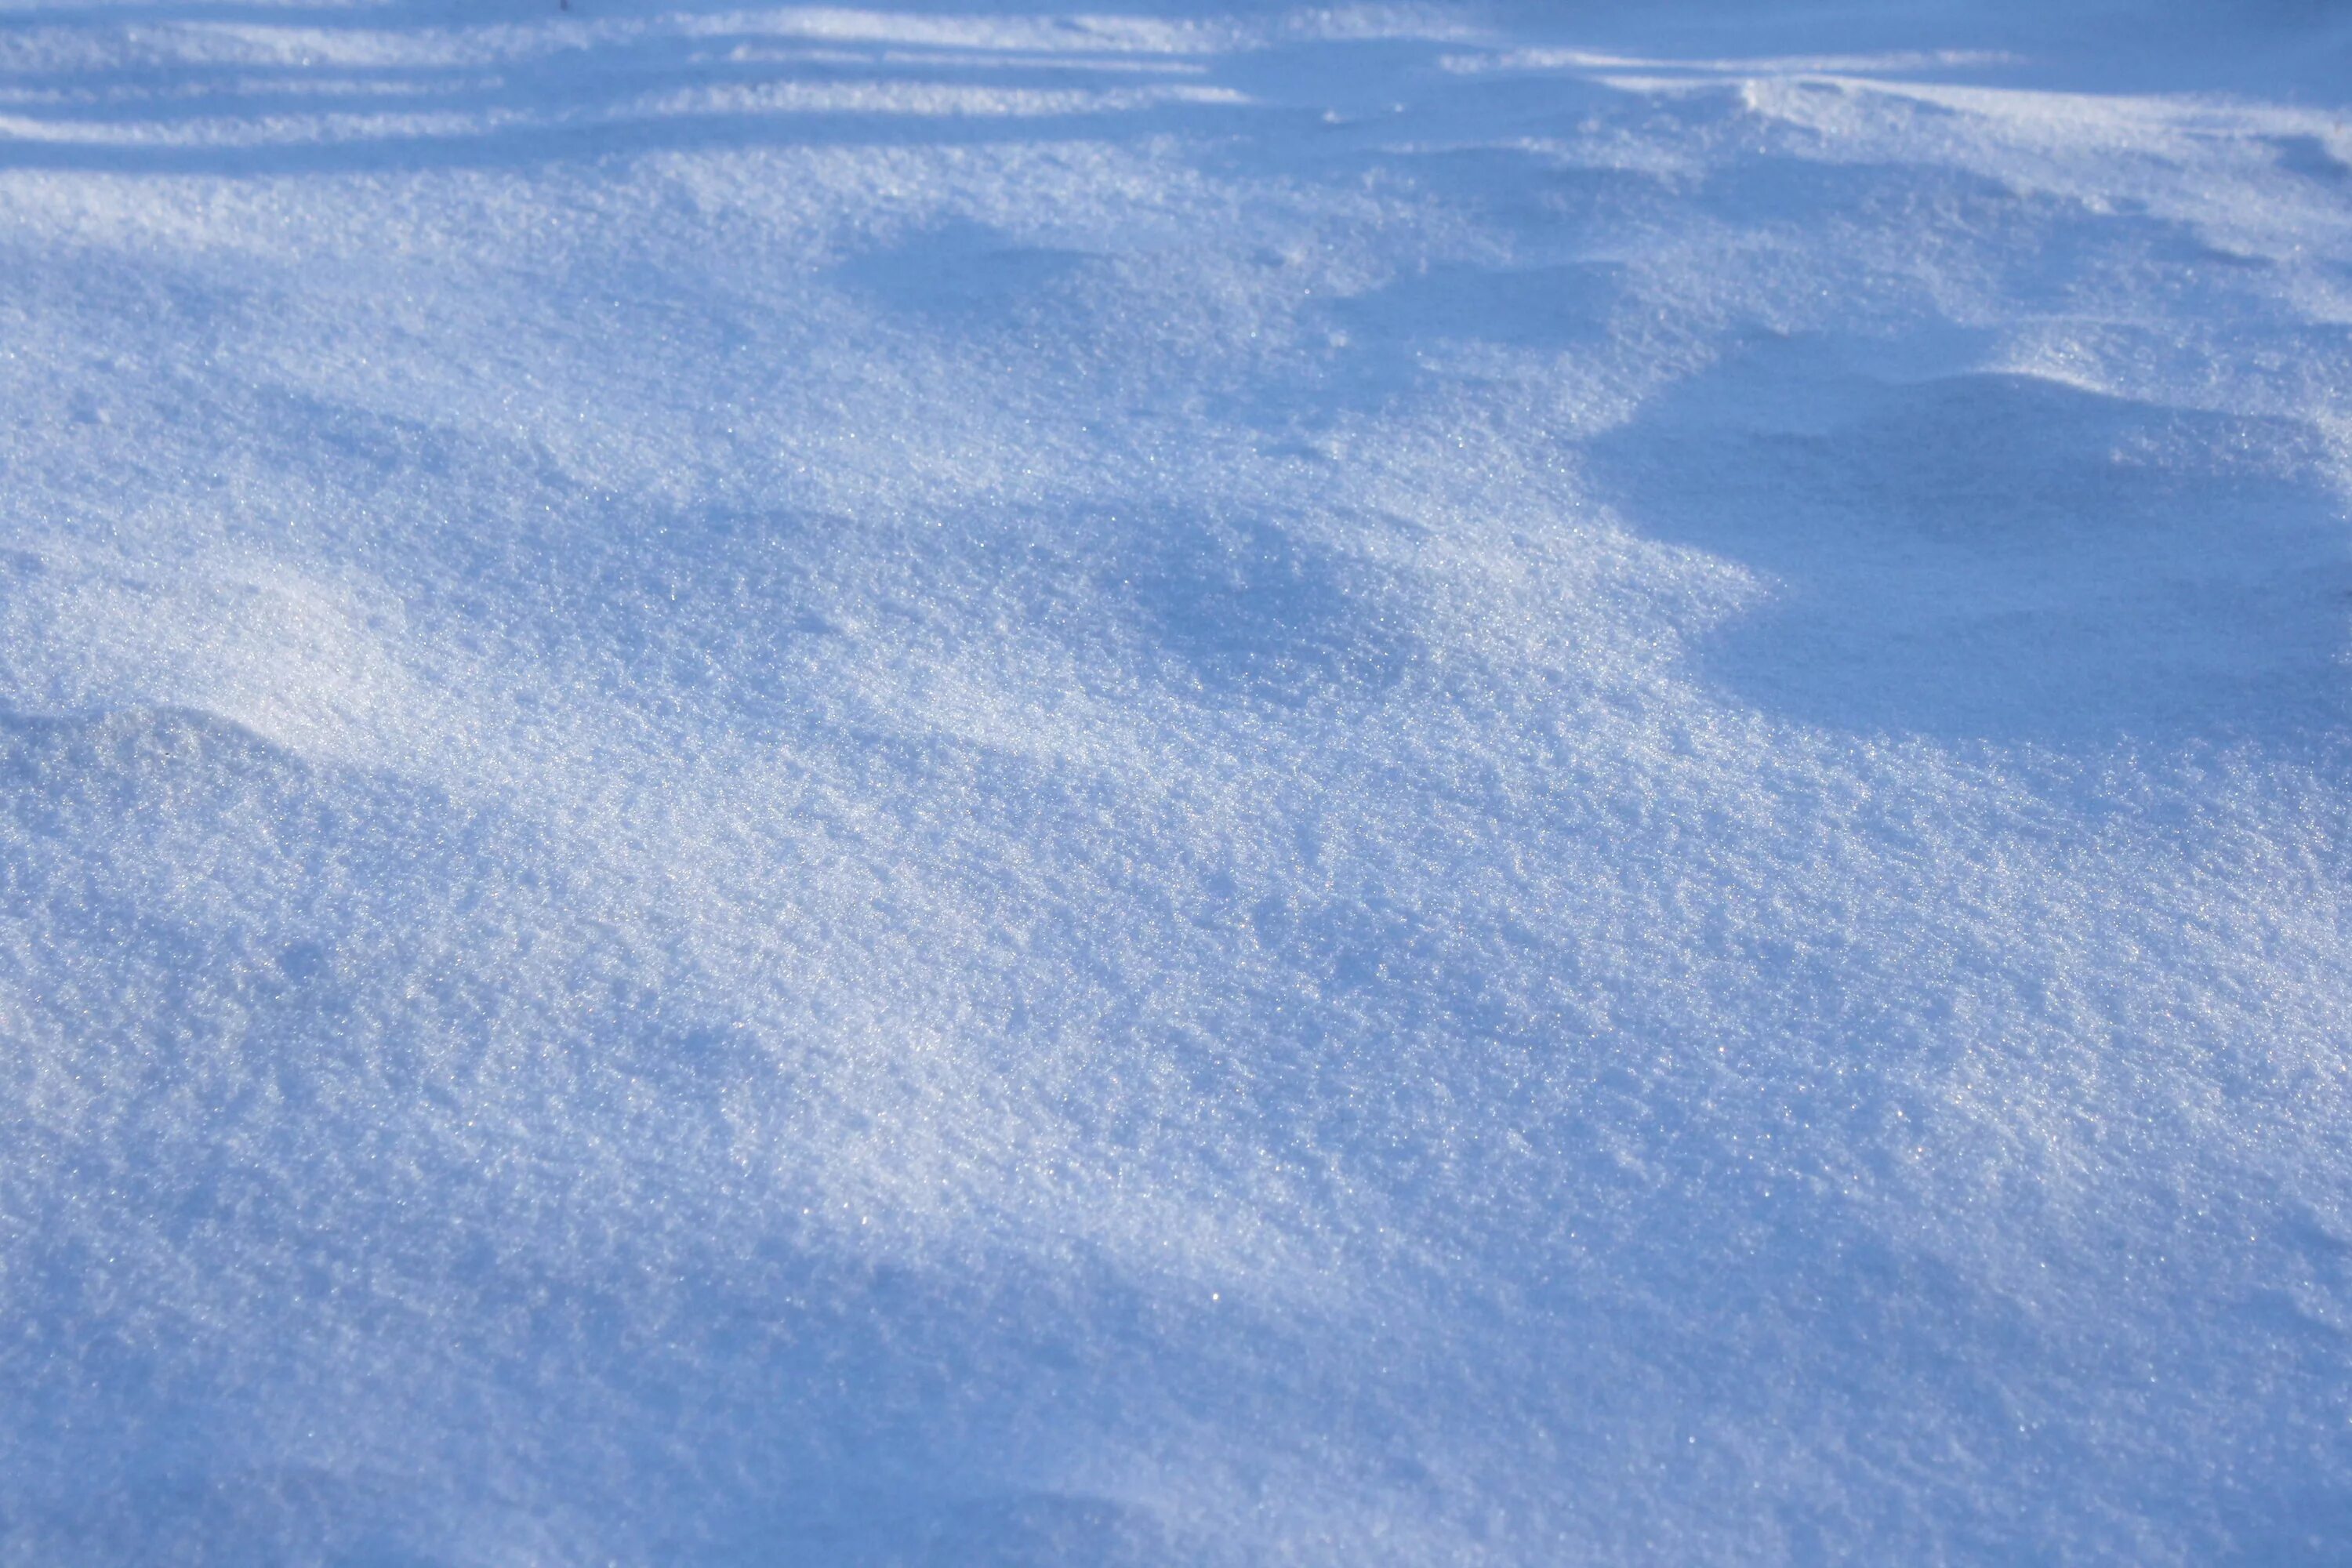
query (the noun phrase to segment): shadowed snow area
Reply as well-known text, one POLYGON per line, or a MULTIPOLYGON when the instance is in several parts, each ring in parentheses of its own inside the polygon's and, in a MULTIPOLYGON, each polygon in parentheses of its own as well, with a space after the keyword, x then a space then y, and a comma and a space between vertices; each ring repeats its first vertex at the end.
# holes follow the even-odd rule
POLYGON ((1081 16, 971 0, 841 8, 688 0, 0 2, 0 1563, 427 1565, 2278 1564, 2345 1561, 2352 1488, 2352 13, 2323 4, 1339 6, 1119 0, 1081 16))

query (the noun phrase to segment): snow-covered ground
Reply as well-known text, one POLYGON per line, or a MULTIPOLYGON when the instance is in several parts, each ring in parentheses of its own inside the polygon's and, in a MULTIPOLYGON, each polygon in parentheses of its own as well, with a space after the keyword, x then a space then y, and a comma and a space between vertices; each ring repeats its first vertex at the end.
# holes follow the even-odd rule
POLYGON ((1271 6, 1119 0, 1081 14, 940 0, 856 9, 699 0, 0 0, 0 1563, 754 1565, 2306 1563, 2352 1554, 2352 17, 2332 4, 1271 6))

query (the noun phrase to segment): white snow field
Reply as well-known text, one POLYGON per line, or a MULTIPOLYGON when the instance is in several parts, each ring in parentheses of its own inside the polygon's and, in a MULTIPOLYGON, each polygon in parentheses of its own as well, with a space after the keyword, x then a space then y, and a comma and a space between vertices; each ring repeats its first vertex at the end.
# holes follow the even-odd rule
POLYGON ((0 0, 0 1564, 504 1565, 2296 1564, 2352 1562, 2352 13, 2339 4, 1225 6, 1216 0, 808 5, 710 0, 0 0))

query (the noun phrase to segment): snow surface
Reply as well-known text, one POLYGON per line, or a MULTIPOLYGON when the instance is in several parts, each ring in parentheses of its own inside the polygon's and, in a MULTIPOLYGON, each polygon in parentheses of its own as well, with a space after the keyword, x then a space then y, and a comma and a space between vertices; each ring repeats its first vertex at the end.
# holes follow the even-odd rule
POLYGON ((2327 4, 1270 6, 1117 0, 1079 16, 943 0, 865 9, 688 0, 0 0, 0 1563, 443 1564, 2301 1563, 2352 1559, 2352 13, 2327 4))

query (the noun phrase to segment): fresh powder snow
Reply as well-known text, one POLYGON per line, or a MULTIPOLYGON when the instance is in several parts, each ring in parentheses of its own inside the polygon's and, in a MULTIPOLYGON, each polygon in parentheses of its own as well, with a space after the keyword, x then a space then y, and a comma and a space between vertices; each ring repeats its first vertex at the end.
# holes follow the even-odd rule
POLYGON ((2298 1564, 2352 1561, 2352 13, 2329 0, 1424 5, 1009 0, 0 0, 0 1564, 1191 1568, 1194 1565, 2298 1564))

